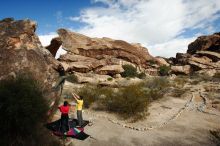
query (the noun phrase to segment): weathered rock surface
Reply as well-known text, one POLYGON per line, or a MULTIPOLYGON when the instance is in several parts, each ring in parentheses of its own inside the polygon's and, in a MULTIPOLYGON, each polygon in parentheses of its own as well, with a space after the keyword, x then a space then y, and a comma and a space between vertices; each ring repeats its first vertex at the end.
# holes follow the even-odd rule
POLYGON ((120 40, 115 40, 108 38, 92 38, 76 33, 63 29, 59 29, 58 32, 60 39, 61 39, 63 48, 69 53, 62 55, 59 59, 60 61, 68 66, 67 69, 70 72, 74 72, 74 71, 83 73, 94 72, 95 74, 108 75, 113 76, 122 72, 123 72, 122 65, 125 64, 130 64, 134 65, 138 67, 139 71, 143 71, 153 67, 149 65, 149 61, 155 59, 148 52, 148 50, 139 44, 130 44, 124 41, 120 40))
POLYGON ((190 44, 189 44, 188 48, 187 53, 192 54, 196 53, 198 51, 209 51, 216 52, 220 53, 220 33, 215 33, 212 35, 206 36, 202 36, 198 37, 195 41, 190 44))
POLYGON ((51 88, 53 83, 57 80, 59 75, 56 70, 58 63, 54 58, 49 51, 42 47, 38 37, 35 33, 36 27, 36 22, 29 20, 20 20, 16 21, 12 18, 8 18, 0 21, 0 69, 1 67, 0 76, 0 80, 7 78, 10 76, 16 77, 19 73, 28 73, 30 74, 41 83, 46 98, 52 103, 58 99, 58 92, 51 92, 51 88))
POLYGON ((47 49, 48 49, 54 57, 55 57, 58 50, 62 44, 61 39, 58 37, 54 38, 51 40, 50 46, 49 44, 46 48, 47 49))
POLYGON ((155 57, 155 61, 161 66, 165 65, 166 66, 170 66, 170 65, 164 58, 160 57, 155 57))
POLYGON ((186 75, 190 73, 191 69, 191 66, 189 65, 186 65, 182 66, 171 66, 172 73, 181 74, 186 74, 186 75))
POLYGON ((172 58, 171 61, 173 63, 171 68, 172 72, 181 72, 185 74, 189 74, 193 72, 196 72, 209 75, 212 76, 216 73, 220 72, 220 33, 215 33, 215 34, 207 36, 203 36, 199 37, 193 42, 189 44, 188 48, 187 53, 178 53, 176 54, 176 58, 172 58), (190 70, 189 68, 190 65, 190 70))

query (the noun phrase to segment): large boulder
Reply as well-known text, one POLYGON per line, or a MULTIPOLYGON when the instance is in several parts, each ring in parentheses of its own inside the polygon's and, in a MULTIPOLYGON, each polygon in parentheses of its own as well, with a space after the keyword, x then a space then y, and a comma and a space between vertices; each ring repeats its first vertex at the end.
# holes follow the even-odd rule
POLYGON ((189 44, 188 48, 187 53, 192 54, 196 53, 198 51, 209 51, 216 52, 220 53, 220 33, 214 33, 213 35, 203 36, 198 37, 195 41, 190 44, 189 44))
POLYGON ((155 57, 155 59, 156 63, 160 66, 170 66, 170 65, 164 58, 160 57, 155 57))
POLYGON ((71 72, 75 71, 83 73, 93 72, 96 74, 110 74, 113 76, 122 72, 122 65, 127 64, 131 64, 138 67, 140 71, 149 68, 149 62, 154 59, 148 52, 148 50, 139 44, 131 44, 121 40, 115 40, 108 38, 91 38, 84 35, 80 34, 64 29, 59 29, 58 32, 60 38, 62 42, 62 46, 67 52, 67 54, 63 55, 59 58, 59 61, 70 66, 66 69, 71 72))
POLYGON ((36 27, 36 22, 29 20, 20 20, 16 21, 12 18, 8 18, 0 21, 0 69, 1 67, 0 76, 0 80, 5 79, 11 76, 15 77, 19 74, 26 73, 30 74, 37 80, 41 83, 42 89, 46 99, 53 105, 58 99, 59 95, 57 91, 51 93, 51 88, 54 83, 59 78, 59 74, 56 70, 59 63, 55 59, 48 50, 45 49, 41 44, 38 37, 35 33, 36 27))
POLYGON ((172 70, 174 74, 175 73, 182 72, 187 73, 188 71, 193 72, 197 72, 203 74, 205 73, 211 76, 213 75, 220 70, 220 33, 215 33, 215 34, 207 36, 203 36, 199 37, 193 42, 189 44, 188 48, 187 53, 177 53, 175 58, 169 59, 172 63, 171 71, 172 70))
POLYGON ((185 65, 183 66, 171 66, 171 69, 172 73, 179 74, 183 74, 187 75, 190 74, 191 70, 191 66, 189 65, 185 65))

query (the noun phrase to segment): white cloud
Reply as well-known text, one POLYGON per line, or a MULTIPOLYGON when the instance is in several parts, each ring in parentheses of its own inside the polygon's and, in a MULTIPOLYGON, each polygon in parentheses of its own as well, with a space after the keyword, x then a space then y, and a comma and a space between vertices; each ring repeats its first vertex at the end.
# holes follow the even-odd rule
MULTIPOLYGON (((51 40, 59 35, 53 33, 52 34, 44 35, 40 35, 39 37, 41 44, 45 47, 49 45, 50 45, 51 40)), ((62 50, 62 46, 58 49, 55 59, 56 57, 56 59, 60 57, 60 55, 66 54, 66 52, 63 48, 62 50)))
POLYGON ((220 9, 220 1, 218 0, 146 0, 92 0, 93 3, 101 2, 105 6, 93 7, 87 8, 82 10, 80 16, 74 17, 70 20, 74 21, 78 21, 87 24, 83 27, 77 30, 80 33, 93 37, 108 37, 116 39, 122 39, 131 42, 135 42, 142 43, 146 47, 155 55, 170 56, 175 56, 174 54, 180 50, 185 52, 189 43, 194 37, 194 35, 187 39, 182 38, 182 36, 178 37, 181 33, 188 29, 198 28, 206 30, 207 32, 211 32, 215 31, 214 26, 210 26, 211 23, 220 17, 216 14, 220 9), (159 45, 160 50, 156 49, 159 45))
POLYGON ((174 39, 170 41, 164 43, 156 44, 148 47, 151 48, 149 51, 153 56, 157 56, 170 57, 172 56, 175 57, 177 52, 182 53, 186 53, 187 47, 189 43, 193 42, 196 38, 197 37, 194 37, 190 38, 184 38, 174 39))

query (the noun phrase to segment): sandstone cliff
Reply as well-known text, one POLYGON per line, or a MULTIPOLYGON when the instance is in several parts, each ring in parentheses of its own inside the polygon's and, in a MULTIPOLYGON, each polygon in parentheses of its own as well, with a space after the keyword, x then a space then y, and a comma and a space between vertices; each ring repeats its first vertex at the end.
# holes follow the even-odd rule
POLYGON ((171 70, 172 68, 173 73, 179 73, 188 74, 196 72, 206 74, 213 76, 215 73, 219 73, 220 71, 220 33, 214 33, 213 35, 203 36, 199 37, 193 42, 189 44, 188 48, 187 53, 178 53, 176 54, 176 58, 171 58, 170 60, 172 65, 171 70))
POLYGON ((19 74, 23 73, 27 73, 32 74, 32 76, 42 84, 42 88, 46 98, 52 103, 58 99, 58 92, 51 92, 51 88, 53 83, 58 79, 59 75, 56 69, 59 63, 51 54, 49 51, 42 47, 38 37, 35 32, 37 26, 35 22, 30 20, 19 20, 17 21, 11 18, 7 18, 0 21, 0 69, 1 67, 0 75, 0 80, 10 77, 10 76, 15 77, 19 74))
MULTIPOLYGON (((151 66, 150 61, 156 59, 149 54, 147 49, 143 47, 139 44, 131 44, 121 40, 115 40, 108 38, 92 38, 64 29, 59 29, 58 32, 59 36, 59 40, 57 38, 52 40, 50 47, 51 46, 55 46, 59 47, 58 42, 60 39, 62 43, 62 46, 68 53, 60 57, 59 60, 65 67, 66 71, 70 72, 74 72, 87 73, 93 72, 94 74, 115 76, 115 75, 119 74, 124 71, 122 67, 123 64, 130 64, 137 67, 139 71, 144 72, 148 74, 153 74, 151 73, 157 74, 157 70, 155 67, 151 66), (54 42, 53 40, 58 40, 54 42)), ((54 54, 52 50, 52 54, 54 54)))

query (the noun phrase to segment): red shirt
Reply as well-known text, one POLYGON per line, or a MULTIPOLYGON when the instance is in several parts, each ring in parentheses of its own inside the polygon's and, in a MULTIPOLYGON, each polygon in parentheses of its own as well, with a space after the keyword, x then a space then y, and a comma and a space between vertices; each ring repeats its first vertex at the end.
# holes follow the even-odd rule
POLYGON ((69 106, 60 106, 59 108, 61 113, 64 114, 68 114, 69 110, 69 106))

